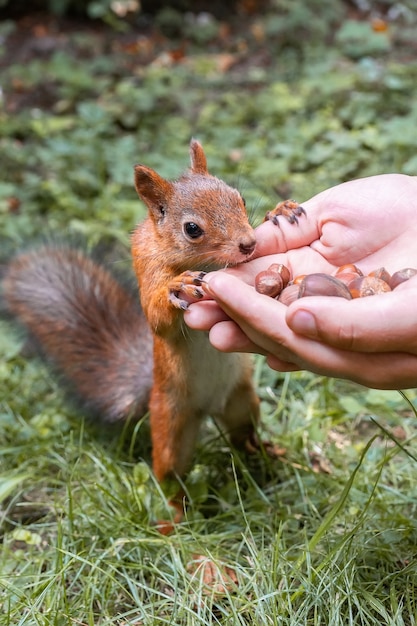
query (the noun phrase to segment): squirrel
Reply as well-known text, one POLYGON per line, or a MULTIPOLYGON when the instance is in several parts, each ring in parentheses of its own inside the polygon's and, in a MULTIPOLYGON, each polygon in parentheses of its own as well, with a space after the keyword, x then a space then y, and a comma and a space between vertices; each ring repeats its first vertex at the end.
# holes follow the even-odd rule
MULTIPOLYGON (((80 250, 58 245, 45 245, 37 249, 19 254, 8 263, 2 281, 3 297, 8 313, 25 327, 38 346, 41 353, 59 373, 69 389, 87 411, 109 421, 139 418, 149 409, 152 446, 152 467, 158 481, 182 477, 190 466, 202 418, 208 414, 224 426, 234 446, 251 450, 256 446, 255 428, 259 418, 259 401, 252 380, 251 355, 235 353, 221 353, 211 346, 207 333, 188 329, 183 320, 183 309, 203 295, 201 286, 205 272, 246 262, 253 256, 256 245, 255 232, 249 222, 243 198, 239 192, 208 172, 206 156, 200 143, 193 139, 190 144, 191 166, 177 181, 168 181, 152 169, 143 165, 135 165, 134 172, 135 189, 149 211, 146 219, 136 227, 131 238, 131 252, 140 295, 140 307, 132 294, 106 269, 80 250)), ((304 211, 296 202, 279 203, 266 217, 276 223, 281 214, 293 223, 304 211)), ((180 490, 171 502, 176 511, 176 521, 183 515, 183 494, 180 490)))

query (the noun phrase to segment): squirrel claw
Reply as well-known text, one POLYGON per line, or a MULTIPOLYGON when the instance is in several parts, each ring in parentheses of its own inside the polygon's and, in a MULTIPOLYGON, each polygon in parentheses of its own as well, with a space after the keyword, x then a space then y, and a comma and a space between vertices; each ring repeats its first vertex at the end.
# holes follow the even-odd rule
POLYGON ((208 272, 202 271, 198 272, 192 272, 193 276, 192 277, 192 281, 194 285, 201 286, 202 282, 204 282, 205 277, 207 273, 208 272))
POLYGON ((180 309, 184 311, 188 309, 189 304, 186 300, 179 298, 179 292, 170 292, 169 295, 169 300, 172 305, 176 308, 180 309))
POLYGON ((179 289, 170 289, 169 300, 174 307, 183 310, 187 310, 189 305, 190 304, 203 298, 204 294, 203 290, 199 287, 192 285, 184 285, 179 289), (180 293, 186 297, 180 298, 180 293))
POLYGON ((243 449, 246 453, 250 455, 257 454, 262 450, 269 458, 273 459, 282 458, 287 452, 286 448, 281 447, 275 444, 268 440, 264 440, 260 441, 257 436, 253 431, 244 441, 243 449))
POLYGON ((285 200, 285 201, 278 203, 274 209, 266 213, 264 221, 272 221, 275 225, 280 226, 279 221, 279 217, 283 216, 287 219, 290 224, 298 224, 298 217, 305 215, 306 217, 306 212, 304 208, 296 202, 292 200, 285 200))
POLYGON ((172 519, 160 519, 156 521, 153 525, 160 534, 165 536, 169 535, 173 533, 177 525, 183 520, 184 516, 184 507, 180 499, 184 497, 183 493, 184 492, 180 491, 175 498, 169 501, 169 504, 172 509, 173 515, 172 519))
POLYGON ((201 287, 203 280, 207 272, 185 271, 170 282, 169 287, 169 300, 175 307, 185 311, 191 303, 201 299, 205 295, 201 287))

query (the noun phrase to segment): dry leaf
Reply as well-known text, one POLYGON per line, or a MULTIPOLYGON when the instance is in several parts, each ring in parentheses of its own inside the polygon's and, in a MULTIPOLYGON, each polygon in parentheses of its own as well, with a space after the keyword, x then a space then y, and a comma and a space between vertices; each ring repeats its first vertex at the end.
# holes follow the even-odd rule
POLYGON ((320 454, 315 452, 311 452, 309 456, 310 457, 311 465, 313 472, 317 473, 321 473, 330 474, 332 473, 330 464, 327 459, 320 454))
POLYGON ((403 441, 407 439, 407 434, 403 426, 399 425, 392 428, 392 434, 395 438, 396 439, 400 441, 403 441))
POLYGON ((371 21, 371 25, 374 32, 386 32, 388 29, 388 23, 384 20, 381 18, 375 18, 371 21))
POLYGON ((212 57, 215 62, 217 71, 223 74, 230 70, 234 65, 238 62, 239 58, 237 55, 229 53, 220 53, 222 54, 213 55, 212 57))
POLYGON ((236 573, 234 569, 220 562, 216 562, 208 557, 201 555, 194 555, 192 560, 187 567, 187 571, 191 574, 192 578, 199 578, 205 587, 203 592, 205 595, 218 594, 224 594, 228 591, 233 591, 238 585, 238 581, 236 573))

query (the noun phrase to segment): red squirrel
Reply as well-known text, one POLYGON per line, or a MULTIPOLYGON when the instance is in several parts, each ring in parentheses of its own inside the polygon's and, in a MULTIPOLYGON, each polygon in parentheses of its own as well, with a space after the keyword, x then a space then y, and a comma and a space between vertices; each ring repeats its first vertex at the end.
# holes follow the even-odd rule
MULTIPOLYGON (((49 245, 18 255, 9 263, 2 281, 3 296, 8 312, 21 323, 85 409, 109 421, 142 416, 149 407, 151 428, 153 469, 158 481, 183 476, 191 464, 196 439, 203 416, 209 415, 218 420, 228 433, 233 444, 251 449, 256 442, 254 429, 259 417, 259 401, 252 382, 251 358, 248 354, 220 353, 210 345, 207 333, 192 330, 184 325, 183 312, 189 301, 201 297, 201 281, 205 272, 248 261, 253 255, 256 244, 255 232, 249 223, 243 199, 239 192, 208 172, 205 154, 199 142, 192 140, 190 145, 191 167, 176 181, 170 182, 145 165, 135 165, 134 177, 137 193, 147 206, 148 214, 144 222, 138 225, 131 238, 133 265, 139 286, 141 309, 130 293, 107 270, 80 251, 69 247, 49 245)), ((290 201, 279 205, 266 216, 276 223, 281 214, 294 223, 304 210, 290 201)), ((178 496, 172 503, 181 511, 182 505, 178 496)))

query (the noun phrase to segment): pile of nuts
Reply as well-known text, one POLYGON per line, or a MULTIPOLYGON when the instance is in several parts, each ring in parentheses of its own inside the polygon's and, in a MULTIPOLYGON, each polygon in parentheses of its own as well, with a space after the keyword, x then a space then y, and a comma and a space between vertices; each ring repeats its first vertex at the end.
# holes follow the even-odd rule
POLYGON ((284 264, 272 264, 268 269, 259 273, 255 279, 255 288, 257 292, 275 298, 287 306, 297 299, 306 296, 330 296, 343 297, 350 300, 356 298, 385 293, 393 290, 401 283, 417 274, 417 269, 407 268, 398 271, 391 275, 385 268, 380 268, 364 275, 360 269, 353 264, 344 265, 338 268, 334 275, 322 273, 315 273, 298 276, 292 280, 289 269, 284 264))

